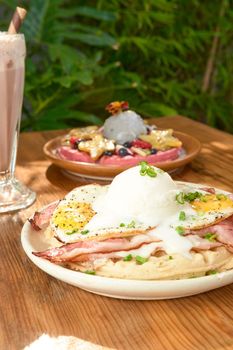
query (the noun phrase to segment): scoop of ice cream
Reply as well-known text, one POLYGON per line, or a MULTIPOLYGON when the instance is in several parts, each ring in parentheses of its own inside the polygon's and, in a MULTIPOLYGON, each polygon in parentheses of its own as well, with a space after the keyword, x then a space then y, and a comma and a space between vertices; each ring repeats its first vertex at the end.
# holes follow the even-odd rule
POLYGON ((123 111, 106 119, 103 128, 104 128, 103 133, 106 138, 110 139, 114 139, 117 143, 122 144, 133 140, 141 134, 146 134, 147 130, 143 120, 138 114, 130 110, 126 110, 128 111, 123 111))
POLYGON ((143 176, 140 173, 141 166, 137 166, 129 169, 116 176, 110 186, 105 197, 95 202, 93 208, 98 213, 104 214, 104 216, 114 217, 115 221, 124 219, 132 220, 136 219, 140 222, 149 226, 154 226, 170 215, 172 215, 178 211, 178 203, 174 199, 177 189, 177 185, 168 174, 154 167, 157 177, 143 176))
POLYGON ((154 239, 160 240, 164 250, 169 254, 177 253, 189 256, 190 249, 192 248, 192 243, 184 236, 182 236, 177 232, 175 227, 180 226, 179 215, 181 208, 176 199, 178 189, 177 185, 168 174, 155 167, 147 165, 144 170, 142 165, 140 165, 126 170, 115 177, 108 189, 106 193, 99 196, 93 204, 93 208, 96 213, 84 228, 89 230, 110 227, 133 227, 130 225, 137 227, 141 225, 148 228, 155 228, 148 232, 148 236, 154 239))

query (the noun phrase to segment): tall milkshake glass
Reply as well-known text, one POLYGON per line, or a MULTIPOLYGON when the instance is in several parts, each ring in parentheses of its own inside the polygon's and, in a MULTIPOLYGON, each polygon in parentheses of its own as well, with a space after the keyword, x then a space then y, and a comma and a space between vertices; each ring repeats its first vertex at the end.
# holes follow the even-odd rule
POLYGON ((24 34, 9 34, 6 32, 0 32, 0 213, 7 212, 24 208, 30 205, 35 199, 35 193, 29 189, 14 177, 17 149, 20 124, 24 86, 24 69, 26 51, 24 34))

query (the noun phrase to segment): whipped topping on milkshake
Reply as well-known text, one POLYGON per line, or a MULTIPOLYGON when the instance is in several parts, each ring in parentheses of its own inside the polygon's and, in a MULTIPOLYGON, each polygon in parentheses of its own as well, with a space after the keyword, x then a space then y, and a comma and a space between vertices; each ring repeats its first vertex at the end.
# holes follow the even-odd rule
POLYGON ((9 34, 5 32, 0 32, 0 70, 5 70, 9 60, 12 60, 14 64, 14 68, 19 67, 24 67, 24 61, 26 53, 26 48, 25 44, 24 35, 22 34, 9 34))

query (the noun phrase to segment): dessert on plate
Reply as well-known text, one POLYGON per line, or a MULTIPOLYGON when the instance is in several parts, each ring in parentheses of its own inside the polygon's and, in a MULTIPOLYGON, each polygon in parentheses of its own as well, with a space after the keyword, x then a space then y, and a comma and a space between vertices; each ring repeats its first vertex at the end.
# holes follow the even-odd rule
POLYGON ((157 163, 175 160, 179 157, 182 151, 182 142, 173 135, 173 129, 167 129, 163 130, 157 129, 155 125, 147 125, 143 119, 136 113, 129 109, 128 103, 124 101, 122 102, 112 102, 106 108, 112 115, 106 119, 103 127, 91 126, 72 129, 62 140, 61 144, 56 151, 57 155, 60 159, 78 162, 82 162, 103 165, 133 166, 137 164, 141 161, 146 161, 149 163, 157 163))
POLYGON ((124 279, 147 280, 164 280, 192 278, 222 272, 233 268, 233 194, 197 184, 173 181, 169 174, 145 162, 141 162, 138 166, 130 168, 116 176, 110 185, 103 186, 94 184, 79 187, 74 189, 60 201, 55 202, 38 212, 30 220, 33 236, 43 236, 47 249, 32 252, 36 256, 59 265, 88 274, 124 279))

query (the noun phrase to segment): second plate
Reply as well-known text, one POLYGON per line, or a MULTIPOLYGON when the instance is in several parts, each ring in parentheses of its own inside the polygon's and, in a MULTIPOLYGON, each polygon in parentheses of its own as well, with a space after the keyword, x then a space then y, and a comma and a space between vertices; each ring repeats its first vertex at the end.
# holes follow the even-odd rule
MULTIPOLYGON (((130 167, 129 165, 121 166, 104 165, 82 162, 72 161, 60 159, 56 152, 57 148, 61 145, 61 141, 64 136, 59 136, 53 139, 52 139, 45 144, 43 150, 46 156, 52 163, 73 175, 81 176, 93 179, 110 179, 130 167)), ((157 167, 170 172, 177 169, 181 168, 193 160, 197 156, 200 151, 201 147, 201 143, 195 138, 187 134, 175 131, 174 136, 178 138, 182 141, 183 147, 183 152, 181 156, 177 159, 172 161, 158 162, 153 164, 157 167)))

